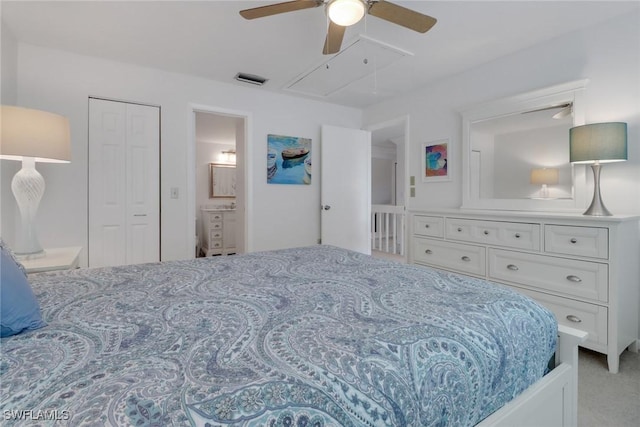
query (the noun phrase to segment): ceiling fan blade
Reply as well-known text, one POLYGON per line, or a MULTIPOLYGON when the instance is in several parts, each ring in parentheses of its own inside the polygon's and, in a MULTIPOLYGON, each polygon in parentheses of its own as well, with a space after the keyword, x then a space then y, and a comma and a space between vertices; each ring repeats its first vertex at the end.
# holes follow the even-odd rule
POLYGON ((369 14, 396 24, 413 30, 421 33, 425 33, 434 26, 437 21, 435 18, 420 13, 386 1, 380 0, 372 3, 369 9, 369 14))
POLYGON ((242 17, 249 20, 284 13, 305 9, 318 7, 323 4, 323 0, 296 0, 264 6, 243 10, 239 12, 242 17))
POLYGON ((329 25, 325 42, 323 52, 324 55, 339 53, 345 33, 346 27, 342 26, 336 24, 329 20, 329 25))
POLYGON ((555 105, 549 106, 536 109, 522 112, 521 114, 525 114, 543 111, 555 109, 565 109, 571 107, 572 107, 573 103, 569 102, 570 103, 566 103, 555 105))

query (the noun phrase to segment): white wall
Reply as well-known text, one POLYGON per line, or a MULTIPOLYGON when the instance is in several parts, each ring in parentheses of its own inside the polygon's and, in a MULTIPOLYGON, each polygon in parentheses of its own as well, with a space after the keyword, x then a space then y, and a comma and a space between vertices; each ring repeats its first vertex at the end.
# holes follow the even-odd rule
MULTIPOLYGON (((37 165, 47 184, 37 220, 41 242, 45 246, 87 245, 87 133, 88 97, 93 96, 146 103, 161 106, 161 160, 162 260, 192 257, 193 219, 188 217, 187 192, 196 190, 189 188, 189 136, 192 117, 190 105, 203 105, 229 110, 248 112, 250 116, 248 140, 247 166, 256 170, 248 184, 252 191, 250 218, 250 251, 314 244, 319 236, 319 179, 314 179, 311 186, 285 186, 267 185, 264 172, 267 133, 273 133, 313 138, 314 150, 318 150, 322 123, 361 129, 362 114, 360 110, 270 93, 253 87, 248 88, 147 68, 18 43, 18 79, 17 100, 19 105, 53 111, 69 117, 72 137, 72 159, 69 165, 37 165), (169 198, 171 187, 178 187, 180 199, 169 198)), ((4 201, 11 197, 2 187, 3 212, 16 207, 4 201)), ((82 265, 86 265, 86 252, 82 251, 82 265)))
MULTIPOLYGON (((0 29, 1 33, 0 38, 1 45, 0 50, 1 55, 0 60, 0 101, 2 105, 15 105, 17 101, 17 42, 13 35, 7 26, 0 19, 0 29)), ((0 200, 0 236, 11 242, 14 238, 14 229, 13 225, 15 213, 15 209, 1 209, 6 200, 13 198, 10 187, 13 175, 19 170, 20 166, 19 162, 5 160, 0 160, 0 191, 3 196, 0 200)))
POLYGON ((557 185, 549 185, 548 189, 549 197, 566 198, 571 197, 571 169, 566 141, 568 134, 567 126, 554 126, 545 128, 512 132, 496 135, 495 139, 494 160, 496 167, 492 166, 490 170, 494 172, 494 197, 512 199, 531 197, 539 197, 540 185, 530 184, 530 176, 532 168, 557 168, 559 172, 559 181, 557 185))
MULTIPOLYGON (((410 175, 416 175, 416 197, 407 199, 410 208, 431 207, 459 207, 462 201, 461 170, 461 111, 475 104, 583 78, 589 79, 585 94, 585 118, 587 123, 614 121, 628 122, 629 162, 608 164, 603 168, 601 187, 605 204, 614 213, 640 213, 640 66, 640 19, 639 12, 618 17, 588 29, 575 32, 535 46, 460 74, 444 79, 411 94, 380 103, 365 110, 365 124, 379 123, 404 114, 411 116, 408 146, 410 175), (454 164, 452 182, 424 183, 420 181, 420 146, 422 142, 435 140, 443 137, 450 137, 455 149, 452 160, 454 164)), ((589 188, 593 187, 589 174, 589 188)))
POLYGON ((3 105, 14 105, 17 99, 17 42, 13 34, 4 22, 0 20, 0 29, 1 33, 0 38, 1 44, 0 77, 0 98, 3 105))
POLYGON ((390 159, 372 157, 371 162, 371 185, 372 191, 371 204, 393 204, 393 188, 395 161, 390 159))

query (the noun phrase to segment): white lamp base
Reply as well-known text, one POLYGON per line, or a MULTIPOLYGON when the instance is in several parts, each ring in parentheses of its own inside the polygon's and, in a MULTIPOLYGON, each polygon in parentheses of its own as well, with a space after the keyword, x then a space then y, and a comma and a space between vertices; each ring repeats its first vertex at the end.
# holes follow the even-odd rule
POLYGON ((21 227, 14 250, 15 254, 19 256, 27 255, 32 256, 44 255, 44 251, 39 242, 35 228, 34 223, 39 204, 45 189, 44 177, 35 169, 35 159, 30 157, 23 157, 22 164, 22 169, 16 173, 12 180, 11 187, 19 208, 21 215, 21 227))
POLYGON ((593 198, 591 204, 587 210, 582 215, 599 216, 612 216, 612 214, 604 205, 601 199, 600 188, 600 170, 601 166, 598 162, 591 165, 594 175, 594 191, 593 198))
POLYGON ((547 184, 542 184, 540 192, 540 198, 545 199, 549 198, 549 190, 547 186, 547 184))

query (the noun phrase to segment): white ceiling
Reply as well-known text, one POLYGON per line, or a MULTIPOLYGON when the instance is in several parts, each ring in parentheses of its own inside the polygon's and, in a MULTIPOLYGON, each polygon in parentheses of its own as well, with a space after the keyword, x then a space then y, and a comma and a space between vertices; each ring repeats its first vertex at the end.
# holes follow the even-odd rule
MULTIPOLYGON (((243 85, 233 79, 237 72, 260 75, 270 80, 261 89, 292 94, 283 88, 330 58, 321 54, 327 22, 323 7, 310 9, 249 21, 239 16, 238 10, 273 3, 261 1, 47 1, 43 2, 1 0, 2 19, 19 41, 44 46, 243 85)), ((481 1, 394 1, 399 4, 437 18, 436 26, 425 34, 420 34, 371 16, 347 30, 343 47, 363 35, 412 53, 389 66, 330 95, 319 99, 348 106, 365 107, 389 97, 406 93, 445 76, 463 71, 535 44, 639 8, 640 1, 514 1, 493 2, 481 1)))

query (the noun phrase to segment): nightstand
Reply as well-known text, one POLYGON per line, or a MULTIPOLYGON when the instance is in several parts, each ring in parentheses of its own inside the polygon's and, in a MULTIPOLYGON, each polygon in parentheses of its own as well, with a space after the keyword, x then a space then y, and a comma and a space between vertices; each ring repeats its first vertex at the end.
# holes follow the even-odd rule
POLYGON ((23 258, 19 258, 20 263, 24 266, 27 273, 31 273, 60 270, 66 270, 78 268, 79 260, 79 255, 82 247, 64 247, 62 248, 51 248, 45 249, 46 255, 42 257, 32 258, 27 257, 23 258))

